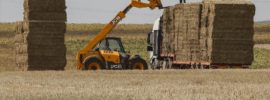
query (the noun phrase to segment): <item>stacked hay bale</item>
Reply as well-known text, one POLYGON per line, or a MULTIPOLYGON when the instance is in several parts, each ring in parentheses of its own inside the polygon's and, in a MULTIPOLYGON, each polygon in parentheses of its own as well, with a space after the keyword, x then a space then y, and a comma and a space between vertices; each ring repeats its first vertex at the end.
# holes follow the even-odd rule
POLYGON ((180 4, 176 5, 173 13, 175 18, 174 21, 175 28, 174 30, 176 34, 175 33, 176 43, 175 48, 176 60, 182 61, 185 62, 192 61, 196 61, 200 60, 200 53, 199 49, 200 45, 199 42, 199 38, 200 22, 201 4, 197 3, 193 3, 189 4, 180 4))
POLYGON ((176 56, 176 60, 178 61, 190 63, 190 62, 199 61, 201 56, 200 53, 199 34, 200 28, 200 24, 201 4, 199 3, 192 3, 188 4, 178 4, 172 7, 170 7, 164 10, 162 21, 163 22, 162 27, 163 34, 162 53, 164 55, 169 55, 163 53, 175 54, 176 56))
POLYGON ((201 35, 202 37, 201 41, 201 46, 204 50, 208 50, 202 54, 206 54, 202 60, 210 62, 213 64, 218 64, 247 65, 251 65, 253 60, 253 50, 254 42, 253 44, 254 28, 254 22, 255 8, 254 3, 253 5, 251 1, 241 0, 205 0, 203 4, 203 12, 201 21, 202 21, 201 35))
POLYGON ((27 49, 28 51, 27 46, 27 35, 28 34, 24 33, 23 28, 23 22, 17 22, 16 25, 15 34, 16 32, 15 37, 15 51, 16 57, 15 55, 15 60, 17 67, 18 70, 27 70, 26 67, 27 65, 28 67, 28 55, 27 57, 28 52, 27 49))
POLYGON ((66 22, 67 17, 66 16, 66 9, 65 0, 24 0, 24 20, 33 21, 31 20, 42 21, 51 21, 56 22, 54 21, 66 22))
MULTIPOLYGON (((217 0, 206 0, 202 3, 179 4, 172 7, 167 8, 162 17, 167 16, 174 17, 172 21, 167 18, 163 18, 162 21, 165 22, 171 21, 168 23, 163 23, 163 32, 164 40, 168 39, 173 42, 163 42, 162 49, 165 48, 164 46, 172 44, 176 44, 170 51, 176 55, 176 61, 184 63, 208 63, 214 65, 251 65, 253 58, 253 37, 254 33, 253 26, 254 22, 253 19, 255 11, 255 7, 252 3, 248 2, 241 2, 237 0, 237 3, 231 1, 225 0, 215 1, 217 0), (173 23, 173 27, 169 32, 167 27, 171 27, 170 23, 173 23), (169 13, 165 12, 170 9, 174 9, 169 13), (169 37, 176 37, 173 39, 167 37, 169 37), (170 31, 174 31, 173 35, 170 31)), ((163 49, 162 53, 167 51, 167 49, 163 49)))
POLYGON ((173 35, 175 35, 174 30, 174 14, 173 16, 174 7, 170 7, 170 8, 164 10, 164 12, 163 16, 161 20, 163 22, 159 23, 162 24, 162 28, 165 33, 163 37, 164 37, 162 43, 163 45, 161 50, 163 51, 161 51, 164 55, 168 55, 174 53, 175 48, 174 50, 174 48, 176 44, 176 42, 171 42, 174 41, 175 37, 174 39, 175 36, 173 35))
POLYGON ((16 62, 19 68, 23 70, 64 70, 66 63, 66 48, 64 42, 64 35, 66 31, 66 11, 65 0, 24 0, 24 21, 19 23, 18 24, 16 34, 17 32, 16 39, 16 62))

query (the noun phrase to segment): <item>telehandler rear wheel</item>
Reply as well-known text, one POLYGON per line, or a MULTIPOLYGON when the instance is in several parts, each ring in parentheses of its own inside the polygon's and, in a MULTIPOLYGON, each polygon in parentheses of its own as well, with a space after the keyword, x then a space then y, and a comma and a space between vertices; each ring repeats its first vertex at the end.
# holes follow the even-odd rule
POLYGON ((85 65, 84 69, 87 70, 97 70, 104 69, 105 68, 103 62, 102 64, 102 60, 101 62, 98 58, 92 58, 88 60, 85 64, 85 65))
POLYGON ((140 58, 133 58, 135 59, 131 59, 130 62, 130 68, 132 69, 143 70, 147 70, 148 69, 148 65, 147 65, 146 61, 140 58))

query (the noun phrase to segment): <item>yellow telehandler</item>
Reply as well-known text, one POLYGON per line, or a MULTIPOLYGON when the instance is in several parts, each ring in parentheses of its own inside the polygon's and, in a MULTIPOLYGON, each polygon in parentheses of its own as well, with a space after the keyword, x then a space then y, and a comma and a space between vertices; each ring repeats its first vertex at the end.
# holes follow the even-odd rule
POLYGON ((122 11, 120 11, 112 21, 111 21, 91 40, 88 43, 83 49, 79 51, 76 58, 77 62, 77 69, 82 70, 87 70, 114 69, 136 69, 143 70, 148 69, 148 66, 145 60, 143 59, 138 55, 131 56, 127 54, 123 46, 120 38, 112 37, 107 37, 107 36, 118 23, 123 19, 130 9, 134 7, 139 8, 149 8, 153 10, 153 9, 158 8, 162 9, 163 8, 160 0, 150 0, 146 3, 145 3, 140 0, 132 0, 130 4, 122 11))

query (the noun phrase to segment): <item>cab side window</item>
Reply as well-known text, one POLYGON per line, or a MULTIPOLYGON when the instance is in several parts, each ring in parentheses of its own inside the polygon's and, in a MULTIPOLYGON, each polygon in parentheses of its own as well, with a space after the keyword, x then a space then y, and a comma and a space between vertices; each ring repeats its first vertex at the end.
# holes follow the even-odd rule
POLYGON ((102 40, 95 48, 96 51, 97 49, 100 50, 108 50, 108 46, 107 45, 106 40, 102 40))
POLYGON ((109 46, 110 50, 118 51, 122 52, 122 49, 119 44, 119 41, 112 39, 108 39, 109 46))

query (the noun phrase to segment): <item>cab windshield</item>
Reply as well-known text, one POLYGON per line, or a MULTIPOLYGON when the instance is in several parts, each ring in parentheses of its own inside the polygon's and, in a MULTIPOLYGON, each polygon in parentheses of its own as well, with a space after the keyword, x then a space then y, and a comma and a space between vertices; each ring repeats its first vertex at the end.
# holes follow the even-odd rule
POLYGON ((105 50, 116 51, 123 52, 124 54, 125 51, 123 47, 122 43, 120 39, 119 39, 110 38, 106 39, 101 42, 100 43, 97 47, 99 50, 105 50))

